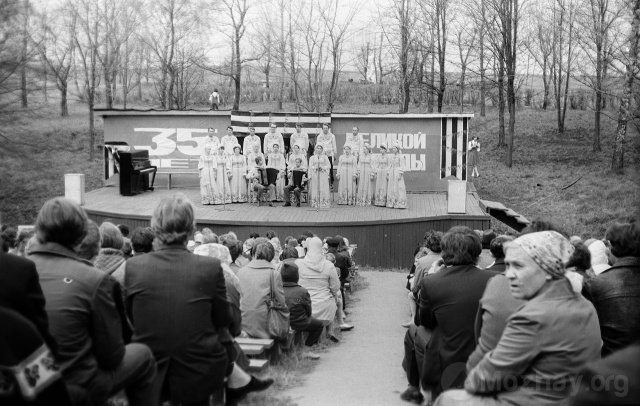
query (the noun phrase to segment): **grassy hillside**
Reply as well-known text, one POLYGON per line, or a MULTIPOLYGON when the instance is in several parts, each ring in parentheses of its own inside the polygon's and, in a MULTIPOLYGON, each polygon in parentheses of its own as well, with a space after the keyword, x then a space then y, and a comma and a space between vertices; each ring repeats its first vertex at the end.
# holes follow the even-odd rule
MULTIPOLYGON (((601 235, 611 220, 637 211, 640 198, 640 189, 638 185, 640 161, 640 138, 633 129, 628 136, 625 175, 617 176, 608 171, 616 122, 606 117, 603 123, 603 153, 591 153, 592 113, 585 111, 569 110, 566 125, 568 129, 563 137, 557 136, 554 111, 518 110, 513 169, 503 166, 505 149, 497 149, 497 113, 491 109, 484 118, 478 116, 472 121, 471 132, 479 135, 482 143, 480 177, 474 182, 483 198, 502 202, 528 218, 546 218, 561 224, 572 233, 586 236, 601 235), (565 190, 560 189, 581 177, 576 184, 565 190)), ((0 214, 2 223, 17 224, 32 224, 43 201, 64 194, 64 173, 86 173, 86 190, 102 186, 102 151, 97 149, 95 162, 89 162, 87 109, 85 105, 71 102, 69 118, 58 117, 58 107, 53 104, 40 106, 35 112, 16 114, 10 127, 5 126, 4 132, 20 143, 2 141, 0 148, 0 214)), ((396 105, 377 104, 357 105, 336 105, 336 112, 359 112, 396 113, 396 105)), ((242 109, 265 110, 275 109, 275 103, 243 104, 242 109)), ((97 119, 97 144, 102 145, 102 121, 97 119)), ((425 109, 411 105, 411 112, 420 112, 425 109)), ((285 110, 292 111, 293 106, 285 105, 285 110)))

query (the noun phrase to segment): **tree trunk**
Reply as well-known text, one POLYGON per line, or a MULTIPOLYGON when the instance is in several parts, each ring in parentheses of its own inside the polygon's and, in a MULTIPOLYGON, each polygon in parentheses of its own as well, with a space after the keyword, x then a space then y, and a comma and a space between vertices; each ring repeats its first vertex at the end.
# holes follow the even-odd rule
POLYGON ((234 49, 235 57, 235 74, 233 78, 235 85, 235 94, 234 99, 233 110, 239 110, 241 94, 241 80, 242 68, 241 64, 240 43, 240 38, 236 32, 235 43, 234 42, 235 47, 234 49))
POLYGON ((480 53, 479 57, 480 79, 480 116, 485 118, 486 112, 486 105, 485 98, 486 100, 485 82, 485 71, 484 48, 484 40, 485 18, 485 6, 484 1, 481 1, 481 17, 482 19, 480 24, 479 37, 480 53))
POLYGON ((61 113, 60 113, 62 117, 65 117, 69 115, 68 109, 67 98, 67 83, 65 82, 61 82, 62 84, 60 88, 61 97, 60 102, 61 113))
POLYGON ((21 99, 22 107, 24 108, 28 107, 28 102, 27 97, 28 93, 27 84, 27 69, 28 47, 28 39, 29 31, 28 33, 29 15, 29 0, 24 0, 24 17, 22 37, 22 44, 20 65, 21 87, 21 99))
POLYGON ((632 12, 633 17, 629 39, 629 43, 628 59, 626 67, 626 76, 624 94, 620 102, 616 135, 612 160, 612 170, 620 175, 623 171, 624 165, 624 147, 627 129, 627 125, 631 115, 631 102, 633 95, 633 84, 635 76, 638 70, 638 42, 640 31, 640 0, 634 0, 632 12))
POLYGON ((600 126, 601 121, 602 99, 602 44, 596 44, 596 80, 595 99, 594 122, 594 132, 592 149, 594 152, 601 151, 600 135, 601 131, 600 126))
POLYGON ((434 106, 434 100, 435 78, 435 54, 434 49, 432 43, 431 48, 431 65, 429 77, 429 83, 428 106, 428 112, 433 114, 434 106))
POLYGON ((502 56, 499 59, 498 76, 498 114, 499 118, 498 147, 502 147, 506 146, 505 137, 505 116, 504 118, 505 110, 504 83, 504 71, 505 73, 504 60, 502 56))

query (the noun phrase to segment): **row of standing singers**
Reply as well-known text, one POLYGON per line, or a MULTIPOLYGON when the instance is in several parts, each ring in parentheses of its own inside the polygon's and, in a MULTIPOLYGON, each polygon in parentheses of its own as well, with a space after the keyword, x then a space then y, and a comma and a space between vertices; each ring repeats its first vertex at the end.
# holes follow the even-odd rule
MULTIPOLYGON (((227 156, 224 144, 219 144, 216 152, 213 145, 206 145, 199 164, 202 204, 216 204, 255 201, 256 195, 251 193, 254 184, 260 180, 258 169, 266 167, 278 169, 279 173, 275 185, 275 201, 289 201, 285 196, 285 175, 288 168, 288 183, 292 184, 292 171, 299 170, 307 172, 309 201, 311 208, 330 208, 330 175, 332 171, 332 165, 322 145, 316 145, 314 153, 307 162, 302 143, 294 144, 293 151, 286 160, 281 152, 279 144, 274 143, 265 157, 259 150, 258 145, 253 145, 253 151, 246 156, 240 154, 239 143, 232 146, 233 153, 227 156), (258 164, 255 158, 260 158, 258 164)), ((338 191, 338 204, 367 206, 372 205, 394 208, 406 208, 407 204, 404 177, 404 162, 399 154, 399 146, 395 145, 391 148, 392 153, 388 155, 386 146, 381 146, 379 157, 373 157, 369 144, 364 144, 361 153, 353 152, 351 144, 344 144, 344 154, 340 156, 337 167, 338 191)))

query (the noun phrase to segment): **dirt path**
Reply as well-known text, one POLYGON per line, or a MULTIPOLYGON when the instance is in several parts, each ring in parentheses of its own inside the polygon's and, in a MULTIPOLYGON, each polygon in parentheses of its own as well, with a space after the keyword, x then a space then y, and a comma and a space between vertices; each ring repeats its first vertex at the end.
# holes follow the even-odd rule
POLYGON ((362 272, 369 286, 365 289, 355 293, 358 301, 348 308, 349 314, 348 323, 355 326, 354 330, 342 334, 341 342, 323 355, 316 368, 307 376, 303 385, 281 392, 282 396, 301 406, 320 405, 408 405, 399 398, 399 394, 406 388, 407 382, 401 364, 403 356, 403 340, 406 329, 400 325, 409 318, 405 287, 406 279, 405 274, 393 272, 362 272))

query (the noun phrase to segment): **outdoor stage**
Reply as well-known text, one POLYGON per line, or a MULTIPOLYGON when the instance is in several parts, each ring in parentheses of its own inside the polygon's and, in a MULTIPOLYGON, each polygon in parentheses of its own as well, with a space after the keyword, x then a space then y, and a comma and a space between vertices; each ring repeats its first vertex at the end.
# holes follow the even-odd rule
POLYGON ((329 211, 314 211, 304 204, 300 207, 282 207, 283 203, 277 202, 276 207, 260 206, 247 203, 226 205, 232 211, 220 211, 223 205, 207 206, 200 204, 200 194, 198 188, 176 188, 169 190, 161 188, 132 197, 121 196, 117 187, 104 187, 86 193, 84 207, 91 218, 99 224, 107 220, 117 224, 126 224, 132 229, 141 226, 148 226, 154 208, 161 199, 179 192, 184 193, 196 206, 197 228, 209 227, 218 235, 233 230, 244 241, 253 231, 263 235, 269 230, 275 231, 282 242, 286 236, 298 236, 305 230, 310 230, 322 238, 326 236, 342 235, 358 247, 355 260, 360 265, 401 268, 411 268, 414 249, 423 238, 425 232, 431 229, 445 231, 456 225, 465 225, 473 229, 490 229, 490 216, 483 211, 473 185, 468 183, 470 192, 466 194, 466 214, 448 214, 445 192, 408 194, 408 209, 393 209, 374 206, 339 206, 334 202, 329 211))

